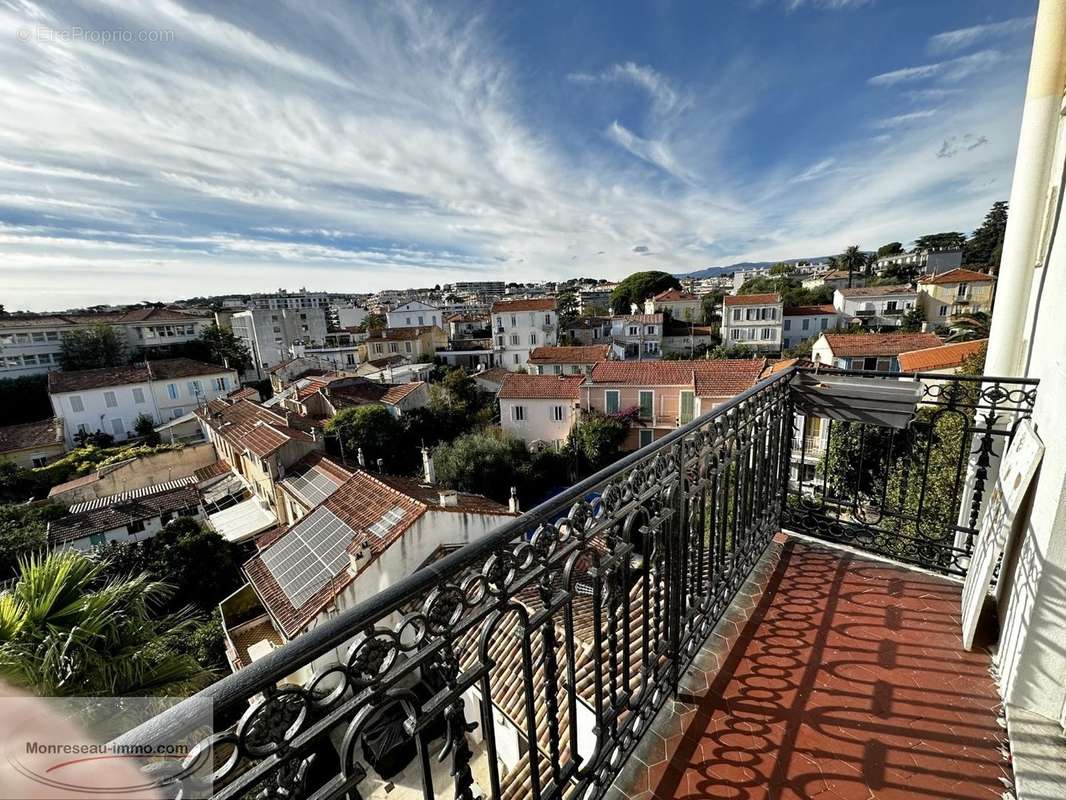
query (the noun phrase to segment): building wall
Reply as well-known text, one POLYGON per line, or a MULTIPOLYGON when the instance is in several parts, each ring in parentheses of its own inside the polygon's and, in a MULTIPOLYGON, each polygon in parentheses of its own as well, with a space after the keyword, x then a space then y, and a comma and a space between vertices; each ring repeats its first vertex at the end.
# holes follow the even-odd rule
POLYGON ((702 305, 699 299, 676 301, 657 301, 653 298, 649 298, 645 303, 645 313, 669 313, 674 320, 698 323, 703 321, 702 305))
MULTIPOLYGON (((131 534, 126 526, 114 529, 89 537, 77 539, 64 543, 63 547, 67 547, 86 552, 100 546, 113 543, 123 543, 143 541, 152 538, 162 531, 165 526, 162 517, 158 516, 143 520, 144 530, 131 534)), ((192 518, 203 521, 202 509, 198 507, 192 518)), ((167 523, 178 517, 175 513, 168 518, 167 523)))
POLYGON ((434 325, 443 327, 444 323, 441 310, 433 306, 415 301, 403 305, 387 313, 387 328, 404 328, 434 325))
POLYGON ((503 430, 527 442, 540 441, 559 444, 565 442, 574 424, 576 402, 572 400, 558 399, 500 399, 501 425, 503 430), (524 420, 515 420, 515 407, 521 407, 524 412, 524 420), (555 409, 562 409, 562 420, 554 420, 555 409))
POLYGON ((65 444, 50 444, 26 449, 9 451, 0 453, 0 463, 8 462, 25 469, 29 469, 35 467, 34 458, 45 457, 49 463, 62 455, 66 450, 65 444))
POLYGON ((151 381, 151 386, 155 401, 158 422, 163 422, 180 417, 194 410, 199 405, 226 395, 241 386, 237 373, 232 370, 221 370, 200 376, 151 381))
POLYGON ((82 430, 92 433, 99 431, 113 435, 116 441, 123 441, 135 434, 133 430, 135 421, 142 414, 149 416, 156 422, 161 421, 150 383, 146 382, 72 392, 49 394, 55 415, 63 418, 67 447, 74 447, 74 437, 82 430), (113 398, 114 406, 108 406, 108 398, 113 398), (80 401, 81 411, 75 410, 80 401))
POLYGON ((230 326, 234 334, 247 344, 256 366, 250 371, 258 375, 264 370, 290 359, 290 348, 295 344, 322 345, 328 330, 324 307, 307 307, 303 308, 260 308, 250 309, 234 314, 230 321, 230 326))
POLYGON ((727 349, 741 344, 758 351, 779 351, 782 347, 782 335, 783 303, 776 304, 733 306, 728 305, 723 307, 722 336, 723 344, 727 349))
POLYGON ((786 349, 797 346, 810 339, 818 336, 827 330, 832 331, 837 327, 840 317, 836 314, 826 314, 823 315, 785 316, 782 327, 782 348, 786 349))
POLYGON ((903 314, 917 305, 917 293, 913 292, 865 297, 845 298, 838 289, 834 294, 833 304, 837 311, 847 317, 856 317, 880 326, 900 326, 903 322, 903 314))
POLYGON ((613 317, 611 326, 612 350, 618 358, 631 360, 660 358, 662 352, 663 325, 632 320, 624 316, 613 317))
POLYGON ((334 307, 338 325, 341 328, 347 328, 359 326, 363 323, 368 315, 366 309, 360 307, 349 305, 340 305, 334 307))
POLYGON ((933 324, 947 324, 952 317, 977 312, 990 313, 992 308, 993 290, 994 283, 989 282, 967 283, 967 295, 965 303, 957 303, 959 284, 920 284, 919 302, 924 312, 926 320, 933 324))
POLYGON ((529 374, 538 375, 575 375, 582 374, 586 375, 590 374, 592 369, 596 362, 582 364, 540 363, 535 364, 531 363, 527 363, 527 367, 529 374))
POLYGON ((558 342, 558 316, 555 310, 521 311, 492 313, 492 331, 494 347, 499 365, 511 371, 525 371, 530 350, 540 346, 555 346, 558 342))
POLYGON ((98 480, 49 496, 52 501, 68 505, 137 489, 193 475, 196 470, 210 465, 219 459, 213 443, 202 442, 197 444, 187 445, 177 450, 170 450, 143 456, 98 470, 98 480))

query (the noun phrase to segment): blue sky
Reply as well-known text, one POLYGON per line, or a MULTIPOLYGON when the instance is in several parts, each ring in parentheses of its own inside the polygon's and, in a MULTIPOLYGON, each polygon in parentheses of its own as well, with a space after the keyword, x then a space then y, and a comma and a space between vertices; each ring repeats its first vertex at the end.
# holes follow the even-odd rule
POLYGON ((528 280, 592 275, 617 278, 637 269, 687 270, 736 261, 833 253, 854 242, 868 248, 938 230, 974 228, 993 201, 1008 197, 1037 0, 731 0, 659 2, 287 3, 122 0, 55 3, 0 0, 0 302, 8 308, 49 309, 300 286, 354 292, 480 279, 528 280))

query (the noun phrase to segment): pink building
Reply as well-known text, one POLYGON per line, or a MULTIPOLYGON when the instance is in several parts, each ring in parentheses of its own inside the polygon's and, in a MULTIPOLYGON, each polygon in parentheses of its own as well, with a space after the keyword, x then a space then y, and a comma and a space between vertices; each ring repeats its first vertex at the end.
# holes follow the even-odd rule
POLYGON ((596 365, 581 387, 581 403, 584 410, 612 414, 634 408, 638 410, 637 419, 625 444, 626 449, 643 447, 668 432, 723 403, 755 384, 766 365, 766 359, 603 362, 596 365))

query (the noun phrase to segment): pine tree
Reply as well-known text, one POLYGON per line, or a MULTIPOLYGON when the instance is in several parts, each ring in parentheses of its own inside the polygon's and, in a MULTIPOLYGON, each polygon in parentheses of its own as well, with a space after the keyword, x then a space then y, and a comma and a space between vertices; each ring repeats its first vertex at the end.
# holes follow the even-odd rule
POLYGON ((987 266, 992 274, 997 274, 1002 254, 1003 243, 1008 215, 1008 205, 1006 201, 999 201, 994 203, 980 227, 976 229, 964 248, 963 263, 968 266, 987 266))

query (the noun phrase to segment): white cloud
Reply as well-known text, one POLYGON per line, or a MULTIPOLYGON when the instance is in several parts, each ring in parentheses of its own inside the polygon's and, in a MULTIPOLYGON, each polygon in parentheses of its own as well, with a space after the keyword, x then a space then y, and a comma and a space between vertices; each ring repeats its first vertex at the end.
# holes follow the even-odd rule
POLYGON ((660 113, 667 113, 674 110, 683 104, 679 94, 666 77, 651 67, 630 62, 616 64, 598 73, 572 73, 567 76, 571 81, 587 84, 604 83, 627 83, 643 90, 648 94, 656 111, 660 113))
POLYGON ((997 65, 1005 60, 1004 54, 997 50, 983 50, 966 56, 935 63, 902 68, 871 77, 868 81, 873 86, 893 86, 897 84, 933 78, 951 82, 959 81, 997 65))
POLYGON ((638 158, 643 160, 682 180, 690 181, 691 177, 678 162, 667 143, 657 140, 644 139, 626 128, 615 120, 607 129, 606 134, 610 139, 638 158))
POLYGON ((948 31, 932 36, 929 42, 929 50, 934 53, 940 53, 958 51, 988 40, 1029 30, 1034 25, 1035 17, 1012 18, 999 22, 980 25, 948 31))
POLYGON ((919 120, 924 120, 936 115, 940 109, 925 109, 901 114, 879 119, 873 122, 873 126, 880 129, 900 127, 919 120))

